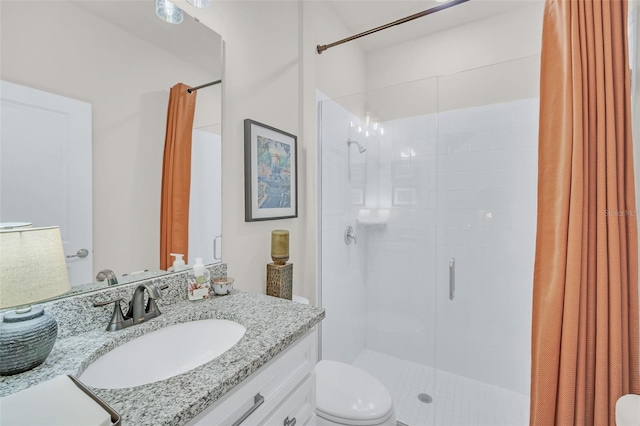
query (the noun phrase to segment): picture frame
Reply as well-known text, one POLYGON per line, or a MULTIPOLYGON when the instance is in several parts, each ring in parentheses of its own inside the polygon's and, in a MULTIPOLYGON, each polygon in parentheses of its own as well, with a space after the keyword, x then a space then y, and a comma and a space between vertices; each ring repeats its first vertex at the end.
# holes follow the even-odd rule
POLYGON ((259 122, 249 119, 244 119, 245 187, 245 222, 273 220, 298 217, 297 150, 297 137, 291 134, 259 122))

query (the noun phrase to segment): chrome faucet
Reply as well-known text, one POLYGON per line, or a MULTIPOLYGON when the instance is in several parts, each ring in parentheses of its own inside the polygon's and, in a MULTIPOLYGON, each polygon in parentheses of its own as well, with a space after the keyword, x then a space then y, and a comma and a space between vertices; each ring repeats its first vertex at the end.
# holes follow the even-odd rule
POLYGON ((124 300, 120 298, 94 303, 94 307, 104 306, 113 303, 115 304, 114 311, 106 330, 109 331, 117 331, 159 316, 161 313, 154 299, 162 299, 162 294, 160 290, 168 288, 168 285, 160 287, 154 282, 147 282, 137 286, 132 299, 129 303, 129 307, 127 312, 124 316, 119 303, 124 300), (144 303, 144 293, 146 289, 149 294, 148 301, 145 308, 144 303))
POLYGON ((109 286, 118 284, 118 282, 117 278, 115 274, 112 270, 108 269, 102 269, 96 276, 96 280, 99 282, 105 281, 106 279, 109 286))
POLYGON ((124 319, 132 319, 134 325, 144 322, 146 320, 159 316, 161 313, 156 304, 154 299, 160 299, 162 296, 160 289, 155 282, 147 282, 137 286, 132 299, 129 305, 129 309, 124 319), (147 290, 149 294, 148 302, 145 308, 144 304, 144 291, 147 290))

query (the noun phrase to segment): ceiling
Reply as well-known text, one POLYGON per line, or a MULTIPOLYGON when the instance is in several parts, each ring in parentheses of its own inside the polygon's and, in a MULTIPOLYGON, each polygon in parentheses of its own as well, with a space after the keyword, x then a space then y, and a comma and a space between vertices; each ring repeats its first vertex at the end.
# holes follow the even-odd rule
MULTIPOLYGON (((179 56, 183 57, 203 69, 220 70, 220 36, 185 13, 184 22, 177 26, 165 23, 155 17, 153 1, 129 1, 104 0, 100 1, 71 1, 77 6, 179 56), (199 48, 194 47, 193 39, 211 39, 215 50, 211 56, 203 57, 199 48), (176 26, 182 30, 176 32, 176 26)), ((542 0, 470 0, 463 3, 422 18, 361 38, 356 41, 366 53, 405 41, 421 37, 488 17, 531 5, 542 0)), ((356 34, 442 4, 432 0, 330 0, 326 2, 350 32, 356 34)), ((322 40, 322 44, 328 44, 337 40, 322 40)))
MULTIPOLYGON (((357 42, 366 53, 395 44, 424 36, 495 15, 531 5, 542 0, 472 0, 447 9, 359 39, 357 42)), ((339 18, 353 35, 377 27, 442 4, 432 0, 413 1, 397 0, 335 0, 328 3, 339 18)), ((323 40, 322 44, 328 44, 338 40, 323 40)))

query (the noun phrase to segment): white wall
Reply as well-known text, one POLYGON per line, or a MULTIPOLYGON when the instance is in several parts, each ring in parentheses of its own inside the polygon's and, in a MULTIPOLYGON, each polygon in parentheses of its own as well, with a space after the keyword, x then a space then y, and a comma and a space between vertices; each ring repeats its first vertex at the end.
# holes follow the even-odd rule
MULTIPOLYGON (((330 2, 303 2, 304 44, 305 59, 310 68, 305 68, 305 130, 308 140, 318 141, 322 146, 314 145, 315 153, 322 152, 322 158, 314 157, 314 161, 321 161, 320 177, 314 180, 314 191, 320 190, 318 183, 322 182, 322 194, 314 192, 316 199, 322 195, 320 241, 315 237, 316 245, 321 241, 322 305, 327 311, 327 316, 322 325, 322 358, 351 363, 365 346, 365 287, 363 263, 356 246, 345 244, 343 234, 345 227, 350 224, 355 227, 355 221, 350 217, 349 200, 349 184, 347 180, 348 162, 346 141, 349 137, 349 123, 354 120, 353 109, 362 110, 362 97, 350 111, 338 102, 328 101, 319 106, 315 97, 307 96, 320 90, 319 99, 337 98, 365 90, 365 55, 356 42, 318 55, 315 46, 351 35, 333 11, 330 2), (331 118, 322 122, 331 126, 316 129, 318 108, 322 108, 322 114, 331 118)), ((314 211, 320 213, 319 205, 313 204, 314 211)))
MULTIPOLYGON (((142 269, 159 267, 159 235, 161 172, 169 88, 180 81, 192 84, 211 80, 214 70, 202 70, 162 49, 100 19, 71 3, 59 1, 38 2, 2 2, 2 49, 1 78, 13 82, 91 103, 93 108, 93 210, 94 272, 104 268, 113 269, 118 275, 142 269)), ((219 93, 219 89, 213 88, 198 93, 196 126, 204 127, 219 122, 219 93)))
POLYGON ((282 228, 290 230, 290 260, 294 265, 294 292, 316 302, 317 257, 318 253, 317 219, 316 88, 332 96, 341 96, 364 90, 364 55, 355 43, 340 53, 316 55, 315 45, 348 35, 348 31, 336 19, 327 2, 269 1, 216 1, 209 9, 197 9, 180 0, 179 6, 222 35, 225 45, 223 96, 223 231, 224 245, 223 260, 228 263, 230 275, 234 276, 238 287, 249 291, 264 292, 266 263, 270 262, 270 230, 282 228), (246 117, 265 123, 298 136, 298 210, 298 219, 244 223, 243 122, 246 117))
POLYGON ((445 75, 534 55, 539 55, 541 43, 542 17, 544 2, 540 0, 526 1, 532 4, 530 6, 470 23, 424 37, 391 46, 367 54, 367 89, 373 89, 435 76, 445 75))
POLYGON ((334 12, 330 1, 304 1, 303 6, 304 10, 306 45, 307 52, 311 50, 314 69, 313 79, 316 89, 333 99, 364 92, 366 88, 366 67, 365 54, 357 42, 348 43, 337 48, 326 51, 321 54, 316 54, 316 45, 325 44, 352 35, 341 20, 334 12))
MULTIPOLYGON (((319 232, 320 224, 324 219, 320 217, 318 201, 320 196, 319 189, 320 175, 318 167, 320 159, 317 154, 321 148, 318 144, 318 107, 316 97, 317 90, 332 98, 338 98, 365 90, 365 56, 357 42, 318 55, 315 46, 348 36, 350 33, 334 12, 330 2, 320 1, 303 1, 302 6, 302 55, 304 63, 301 91, 303 104, 302 113, 305 140, 307 141, 307 161, 309 181, 307 188, 309 195, 307 200, 309 219, 306 239, 307 247, 308 265, 317 265, 313 270, 309 269, 309 281, 314 277, 314 289, 317 294, 319 290, 315 278, 318 274, 320 252, 316 249, 320 243, 319 232)), ((360 293, 351 295, 361 304, 364 299, 364 289, 359 287, 362 277, 358 275, 354 287, 360 289, 360 293)), ((330 279, 325 281, 330 291, 338 289, 339 285, 330 279)), ((352 315, 346 310, 337 321, 351 321, 352 315)), ((362 110, 362 102, 358 106, 351 105, 352 109, 362 110)), ((322 301, 323 306, 328 307, 331 302, 322 301)), ((354 342, 360 342, 360 335, 356 336, 354 342)))
POLYGON ((288 229, 290 233, 290 261, 294 266, 294 292, 314 299, 315 269, 314 255, 315 249, 314 242, 306 239, 308 229, 314 227, 313 213, 309 213, 308 197, 313 196, 314 179, 309 170, 313 170, 314 156, 308 154, 309 146, 301 132, 300 100, 301 66, 299 39, 300 35, 300 3, 293 1, 215 1, 209 9, 197 9, 181 0, 178 5, 222 35, 225 44, 223 65, 222 188, 223 209, 222 214, 222 231, 224 242, 223 261, 228 264, 228 273, 236 279, 235 284, 240 289, 261 293, 265 293, 266 264, 270 262, 270 236, 273 229, 288 229), (244 141, 243 120, 248 118, 261 122, 298 136, 298 218, 273 221, 244 222, 244 141))

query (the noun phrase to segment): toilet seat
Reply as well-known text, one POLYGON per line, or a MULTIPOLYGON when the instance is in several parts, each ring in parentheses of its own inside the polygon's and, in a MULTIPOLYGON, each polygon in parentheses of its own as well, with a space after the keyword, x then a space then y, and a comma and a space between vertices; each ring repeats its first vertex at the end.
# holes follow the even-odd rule
POLYGON ((352 426, 376 426, 385 424, 393 415, 393 411, 390 411, 385 417, 378 419, 371 419, 367 420, 361 419, 347 419, 336 417, 316 409, 316 414, 320 417, 327 420, 339 425, 352 426))
POLYGON ((322 360, 315 366, 317 385, 317 406, 316 411, 319 416, 336 423, 361 426, 378 425, 384 423, 394 414, 391 395, 385 387, 376 379, 368 373, 354 366, 334 361, 322 360))

